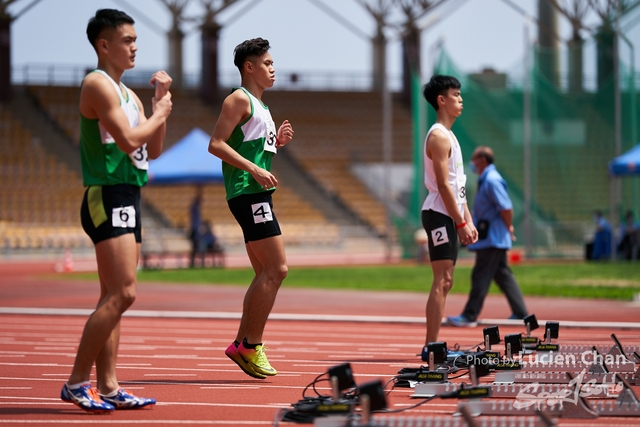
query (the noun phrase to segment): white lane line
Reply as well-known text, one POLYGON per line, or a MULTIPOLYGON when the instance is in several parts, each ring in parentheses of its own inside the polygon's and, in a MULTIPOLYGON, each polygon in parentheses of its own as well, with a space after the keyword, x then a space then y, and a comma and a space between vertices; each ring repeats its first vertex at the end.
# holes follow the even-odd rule
POLYGON ((175 425, 227 425, 231 426, 244 425, 250 426, 265 425, 272 425, 274 421, 245 421, 231 420, 227 421, 221 420, 168 420, 164 419, 142 420, 98 420, 94 419, 76 420, 35 420, 13 419, 0 419, 0 424, 7 424, 11 425, 18 424, 29 424, 42 425, 61 424, 65 425, 70 424, 99 424, 112 425, 116 424, 133 425, 160 425, 164 424, 175 425))
POLYGON ((195 374, 186 374, 168 373, 164 373, 162 374, 143 374, 143 376, 148 377, 166 376, 177 377, 194 377, 197 375, 195 374))
MULTIPOLYGON (((201 390, 227 390, 230 388, 228 387, 220 386, 214 387, 216 386, 209 386, 207 387, 200 387, 201 390)), ((258 390, 262 387, 254 386, 255 387, 247 386, 239 386, 238 388, 242 389, 243 390, 258 390)))
MULTIPOLYGON (((316 321, 339 322, 390 323, 424 324, 424 317, 398 316, 337 315, 271 313, 268 319, 273 320, 316 321)), ((180 311, 134 310, 127 310, 123 316, 128 317, 174 318, 197 319, 241 319, 241 313, 237 312, 180 311)), ((46 308, 14 307, 0 307, 0 314, 58 315, 69 316, 77 315, 82 316, 87 316, 93 313, 94 309, 46 308)), ((621 328, 640 329, 640 322, 599 322, 577 321, 562 321, 563 328, 621 328)), ((504 326, 521 325, 522 321, 502 319, 482 319, 478 325, 493 325, 504 326)), ((545 318, 537 321, 545 323, 545 318)))
MULTIPOLYGON (((202 402, 172 402, 162 401, 155 404, 158 406, 191 406, 214 407, 253 408, 275 408, 286 407, 281 404, 256 404, 238 403, 240 404, 228 403, 202 402)), ((68 406, 69 402, 64 402, 59 399, 28 397, 14 397, 0 396, 0 399, 13 400, 17 400, 13 402, 0 401, 0 405, 20 404, 23 405, 63 405, 68 406)))

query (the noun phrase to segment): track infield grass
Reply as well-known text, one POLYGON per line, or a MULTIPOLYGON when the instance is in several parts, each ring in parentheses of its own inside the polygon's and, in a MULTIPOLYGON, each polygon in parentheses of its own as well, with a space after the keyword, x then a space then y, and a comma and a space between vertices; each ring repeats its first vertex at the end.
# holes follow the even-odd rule
MULTIPOLYGON (((640 262, 605 262, 599 263, 570 261, 564 262, 559 261, 545 262, 540 261, 510 266, 524 294, 529 295, 603 299, 633 300, 634 294, 640 294, 640 262)), ((428 292, 432 281, 432 273, 429 264, 403 263, 399 264, 367 266, 313 267, 290 267, 288 275, 283 284, 284 287, 375 290, 380 291, 399 291, 428 292)), ((238 285, 247 286, 253 278, 253 271, 249 268, 196 268, 192 269, 162 270, 143 270, 139 272, 138 282, 211 285, 238 285)), ((455 267, 453 293, 467 294, 470 288, 471 266, 460 265, 455 267)), ((80 279, 97 278, 96 273, 69 273, 68 276, 80 279)), ((500 293, 498 287, 493 282, 490 293, 500 293)))

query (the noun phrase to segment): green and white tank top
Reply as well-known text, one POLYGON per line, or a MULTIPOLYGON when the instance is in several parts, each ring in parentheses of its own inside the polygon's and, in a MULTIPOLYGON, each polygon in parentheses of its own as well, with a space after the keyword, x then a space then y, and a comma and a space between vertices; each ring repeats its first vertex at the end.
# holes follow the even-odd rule
MULTIPOLYGON (((89 119, 80 114, 80 145, 83 182, 84 186, 103 185, 129 184, 141 187, 147 183, 148 156, 146 143, 129 155, 119 149, 113 138, 98 119, 89 119)), ((123 84, 118 85, 107 73, 99 69, 93 71, 106 77, 112 84, 120 99, 120 106, 128 119, 129 123, 132 128, 139 124, 140 110, 130 90, 123 84)))
MULTIPOLYGON (((227 142, 233 149, 245 158, 263 169, 270 171, 273 155, 277 153, 276 141, 277 131, 268 107, 255 97, 245 88, 241 87, 233 90, 241 89, 249 98, 251 106, 251 114, 245 121, 236 126, 227 142)), ((265 191, 260 184, 256 182, 250 173, 223 162, 222 168, 227 200, 243 194, 253 194, 265 191)))

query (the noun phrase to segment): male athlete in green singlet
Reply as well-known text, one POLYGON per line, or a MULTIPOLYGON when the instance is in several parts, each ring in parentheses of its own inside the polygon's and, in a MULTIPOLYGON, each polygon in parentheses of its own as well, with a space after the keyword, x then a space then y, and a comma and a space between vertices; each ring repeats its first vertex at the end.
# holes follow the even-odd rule
POLYGON ((170 77, 163 71, 155 72, 149 82, 156 86, 152 114, 147 120, 141 100, 120 81, 125 70, 133 68, 137 49, 133 19, 123 12, 102 8, 88 22, 87 35, 98 56, 97 69, 87 75, 82 82, 80 102, 81 156, 84 184, 87 188, 81 207, 81 219, 83 227, 94 243, 100 280, 100 295, 97 307, 86 323, 69 380, 62 388, 61 398, 91 412, 108 412, 117 409, 135 409, 156 404, 155 399, 137 397, 120 388, 115 369, 120 333, 120 317, 135 300, 137 268, 141 244, 140 201, 140 189, 147 181, 148 160, 157 158, 161 153, 166 130, 166 120, 171 111, 170 77), (95 362, 96 368, 97 393, 90 385, 90 373, 95 362))
POLYGON ((235 90, 224 100, 221 112, 210 140, 209 151, 223 160, 223 174, 226 190, 226 198, 230 209, 243 231, 247 252, 255 274, 244 298, 242 320, 235 340, 224 353, 250 376, 261 379, 278 374, 267 359, 264 351, 262 336, 267 319, 275 301, 277 292, 288 271, 281 231, 273 209, 272 194, 279 182, 270 171, 272 158, 280 147, 291 141, 294 133, 291 124, 285 120, 277 131, 268 108, 261 100, 264 90, 273 86, 275 79, 273 60, 268 51, 270 47, 267 40, 257 38, 243 42, 235 48, 234 64, 240 69, 242 87, 235 90))

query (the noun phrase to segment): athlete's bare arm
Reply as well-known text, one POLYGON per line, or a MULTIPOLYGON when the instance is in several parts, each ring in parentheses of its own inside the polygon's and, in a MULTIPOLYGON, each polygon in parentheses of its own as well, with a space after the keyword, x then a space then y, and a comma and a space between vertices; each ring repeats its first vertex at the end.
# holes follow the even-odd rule
POLYGON ((83 81, 80 100, 80 111, 83 116, 89 119, 98 119, 105 128, 113 137, 118 147, 128 155, 149 141, 157 130, 164 124, 171 111, 172 106, 171 95, 168 91, 161 99, 157 101, 155 110, 147 121, 141 113, 141 123, 137 126, 131 129, 128 119, 120 107, 120 100, 111 82, 104 76, 98 73, 90 73, 83 81))
POLYGON ((277 137, 277 142, 279 148, 285 145, 293 139, 294 132, 292 126, 288 120, 284 120, 282 124, 278 130, 277 137))
MULTIPOLYGON (((172 81, 171 77, 164 71, 158 71, 152 75, 150 82, 151 86, 155 86, 155 95, 152 101, 152 112, 155 111, 157 102, 159 100, 169 93, 169 89, 172 81)), ((148 141, 147 146, 148 155, 150 159, 156 159, 162 154, 162 149, 166 134, 166 121, 160 125, 160 126, 148 141)), ((135 98, 141 112, 140 117, 140 122, 141 124, 147 121, 146 115, 144 113, 144 108, 138 96, 134 93, 135 98)))
POLYGON ((448 181, 448 161, 451 154, 451 145, 448 136, 441 131, 437 129, 431 132, 427 141, 427 156, 432 160, 439 194, 440 194, 449 214, 453 219, 456 224, 468 223, 464 227, 457 229, 461 242, 466 245, 472 243, 477 240, 477 231, 474 233, 475 228, 472 221, 468 220, 471 216, 465 203, 465 209, 464 216, 460 213, 455 195, 448 181))
POLYGON ((208 150, 212 154, 218 157, 228 164, 250 173, 259 184, 268 188, 273 188, 278 184, 277 179, 268 171, 260 167, 243 157, 233 149, 226 143, 236 126, 245 120, 251 113, 251 105, 248 96, 241 90, 236 90, 226 98, 223 103, 221 112, 211 137, 208 150))
POLYGON ((470 228, 471 232, 471 239, 467 244, 475 243, 478 239, 478 233, 473 221, 473 219, 471 213, 468 208, 468 204, 466 202, 464 205, 465 222, 467 223, 467 227, 470 228))

